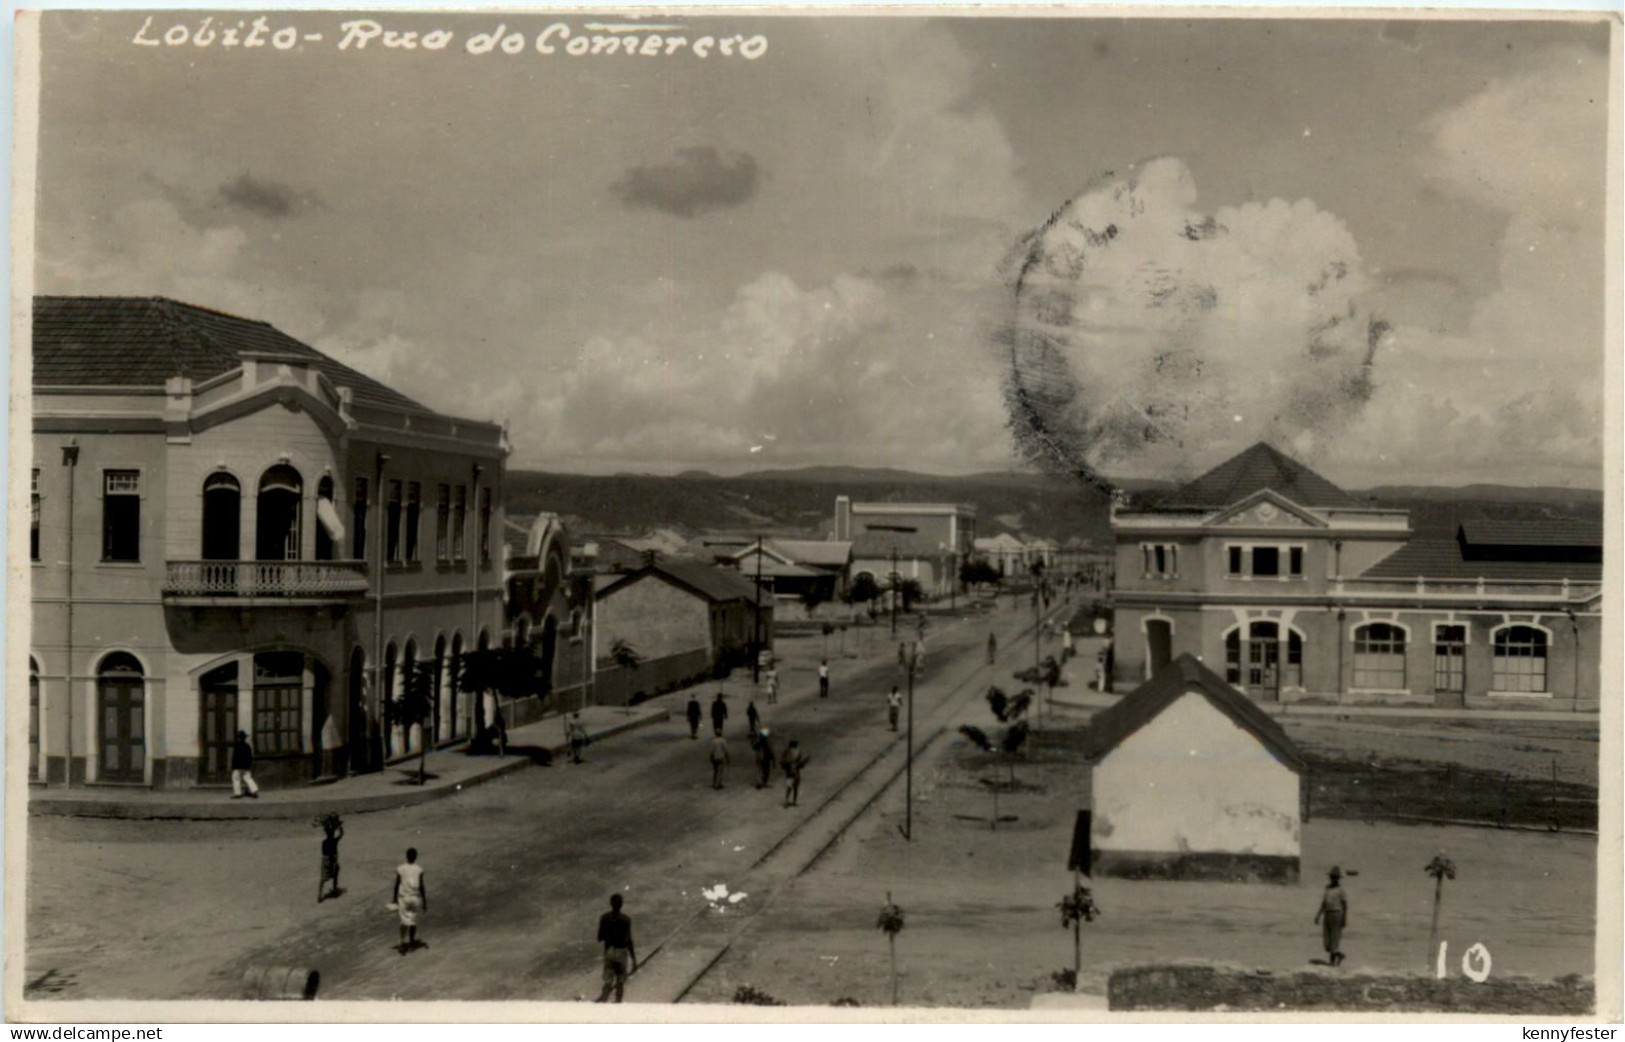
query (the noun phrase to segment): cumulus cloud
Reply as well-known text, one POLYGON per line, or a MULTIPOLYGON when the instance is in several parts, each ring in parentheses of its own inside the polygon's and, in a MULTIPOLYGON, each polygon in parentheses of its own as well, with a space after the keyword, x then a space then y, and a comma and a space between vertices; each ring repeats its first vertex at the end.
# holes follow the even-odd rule
POLYGON ((737 207, 752 198, 757 192, 760 174, 755 158, 744 152, 723 155, 715 146, 705 145, 679 149, 670 163, 632 167, 611 187, 627 207, 652 209, 679 217, 692 218, 712 211, 737 207))
POLYGON ((1039 464, 1087 474, 1122 463, 1176 471, 1217 444, 1241 444, 1262 438, 1309 457, 1362 407, 1369 393, 1369 366, 1386 335, 1385 327, 1358 302, 1369 281, 1352 235, 1341 220, 1307 200, 1281 200, 1200 212, 1195 182, 1183 161, 1163 157, 1121 176, 1108 176, 1061 208, 1010 260, 1016 303, 1005 339, 1012 421, 1023 449, 1039 464))

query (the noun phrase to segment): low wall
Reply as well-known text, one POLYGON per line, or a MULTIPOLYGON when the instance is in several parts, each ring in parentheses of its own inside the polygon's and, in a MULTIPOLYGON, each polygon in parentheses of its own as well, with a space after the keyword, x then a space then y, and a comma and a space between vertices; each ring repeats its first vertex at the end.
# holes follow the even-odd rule
POLYGON ((593 698, 594 704, 614 706, 626 704, 635 696, 649 697, 711 676, 713 672, 709 651, 705 649, 696 649, 645 662, 635 669, 612 668, 598 671, 594 677, 593 698))
POLYGON ((1573 975, 1555 980, 1492 977, 1482 984, 1458 976, 1441 980, 1422 976, 1350 974, 1335 970, 1274 973, 1244 967, 1203 964, 1172 964, 1128 967, 1112 971, 1108 981, 1108 1009, 1115 1011, 1253 1011, 1420 1012, 1538 1016, 1577 1015, 1591 1012, 1595 1004, 1595 982, 1573 975))

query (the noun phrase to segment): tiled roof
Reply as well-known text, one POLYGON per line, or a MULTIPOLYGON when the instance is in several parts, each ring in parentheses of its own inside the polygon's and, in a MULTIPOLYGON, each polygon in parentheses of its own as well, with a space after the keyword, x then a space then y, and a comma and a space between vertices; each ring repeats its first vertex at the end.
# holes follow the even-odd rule
POLYGON ((694 561, 658 561, 654 565, 645 567, 622 577, 598 591, 600 595, 633 583, 651 574, 659 574, 714 602, 757 599, 756 583, 732 569, 694 561))
POLYGON ((1170 508, 1187 507, 1219 508, 1232 505, 1263 489, 1269 489, 1299 505, 1309 507, 1359 507, 1367 505, 1304 466, 1265 443, 1260 442, 1173 492, 1159 505, 1170 508))
POLYGON ((531 528, 535 517, 509 515, 504 517, 504 539, 509 558, 526 556, 531 528))
POLYGON ((35 386, 162 386, 169 377, 180 375, 201 381, 240 368, 243 352, 271 352, 304 357, 336 386, 351 388, 356 401, 424 409, 419 403, 321 353, 267 324, 160 297, 37 296, 34 300, 33 362, 35 386))
POLYGON ((1566 579, 1578 582, 1600 582, 1602 575, 1602 563, 1589 561, 1474 559, 1464 557, 1462 544, 1458 539, 1425 538, 1413 540, 1361 574, 1360 578, 1391 579, 1515 580, 1546 580, 1556 582, 1566 579))
POLYGON ((1247 697, 1190 655, 1185 653, 1118 702, 1093 717, 1089 722, 1084 741, 1087 759, 1097 760, 1116 747, 1181 697, 1189 693, 1198 693, 1241 728, 1251 733, 1284 764, 1299 772, 1306 768, 1306 761, 1278 723, 1247 697))
POLYGON ((1565 519, 1539 520, 1463 520, 1460 530, 1467 543, 1473 546, 1566 547, 1601 548, 1603 544, 1603 530, 1600 522, 1565 519))
POLYGON ((779 549, 795 563, 830 568, 841 568, 850 561, 852 554, 852 543, 848 541, 820 540, 798 540, 773 538, 768 540, 769 549, 779 549))

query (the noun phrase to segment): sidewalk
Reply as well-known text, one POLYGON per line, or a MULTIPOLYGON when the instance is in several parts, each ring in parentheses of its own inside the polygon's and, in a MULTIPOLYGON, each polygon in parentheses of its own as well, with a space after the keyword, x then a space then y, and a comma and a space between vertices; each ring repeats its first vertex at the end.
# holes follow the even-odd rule
MULTIPOLYGON (((419 761, 416 757, 388 766, 382 771, 341 779, 329 784, 263 791, 258 799, 232 799, 227 789, 158 790, 99 787, 34 789, 29 796, 30 815, 139 819, 181 819, 198 820, 311 818, 329 811, 350 814, 401 808, 440 799, 567 751, 557 713, 509 731, 508 756, 469 755, 462 746, 430 751, 426 758, 427 784, 417 785, 419 761)), ((630 707, 589 706, 580 713, 591 742, 630 730, 669 719, 670 705, 664 702, 630 707)))

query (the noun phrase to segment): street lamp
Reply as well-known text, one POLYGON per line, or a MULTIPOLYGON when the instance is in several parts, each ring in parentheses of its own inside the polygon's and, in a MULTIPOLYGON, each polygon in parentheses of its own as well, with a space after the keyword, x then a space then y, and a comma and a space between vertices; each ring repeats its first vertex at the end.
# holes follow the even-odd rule
POLYGON ((912 762, 914 750, 913 734, 914 680, 917 669, 920 643, 916 641, 907 659, 907 708, 905 784, 905 823, 901 830, 906 840, 912 841, 912 762))

